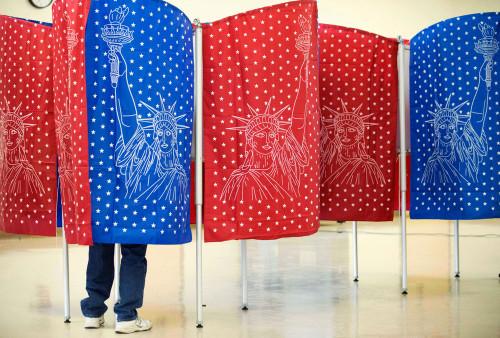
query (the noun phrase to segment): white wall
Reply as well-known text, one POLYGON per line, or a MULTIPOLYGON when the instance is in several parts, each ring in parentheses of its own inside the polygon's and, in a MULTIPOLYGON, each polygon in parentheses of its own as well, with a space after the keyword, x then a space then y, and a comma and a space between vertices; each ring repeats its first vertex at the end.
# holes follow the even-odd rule
POLYGON ((51 21, 51 8, 42 9, 38 9, 34 7, 30 4, 28 0, 0 0, 0 14, 8 15, 25 18, 33 19, 47 22, 51 21))
MULTIPOLYGON (((444 19, 469 13, 500 10, 500 1, 496 0, 318 0, 320 22, 355 27, 388 36, 396 36, 400 34, 408 38, 427 26, 444 19)), ((183 10, 192 19, 199 17, 204 23, 215 20, 244 11, 268 5, 284 2, 283 0, 171 0, 170 2, 183 10)), ((27 0, 0 0, 0 13, 15 16, 46 21, 51 21, 51 9, 38 10, 31 6, 27 0)))

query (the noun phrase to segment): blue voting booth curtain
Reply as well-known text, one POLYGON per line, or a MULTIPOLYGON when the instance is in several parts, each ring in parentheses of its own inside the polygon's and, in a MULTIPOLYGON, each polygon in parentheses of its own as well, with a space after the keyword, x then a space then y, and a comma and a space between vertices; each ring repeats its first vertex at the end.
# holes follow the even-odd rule
POLYGON ((93 238, 96 243, 178 244, 191 241, 191 233, 189 225, 190 165, 194 96, 193 30, 189 19, 177 8, 161 0, 133 1, 92 0, 87 23, 85 47, 89 142, 89 156, 91 189, 93 238))
POLYGON ((410 83, 412 178, 411 183, 411 218, 448 219, 467 219, 494 218, 500 216, 500 174, 499 167, 500 117, 499 30, 500 13, 485 13, 462 16, 446 20, 425 29, 411 39, 410 83))

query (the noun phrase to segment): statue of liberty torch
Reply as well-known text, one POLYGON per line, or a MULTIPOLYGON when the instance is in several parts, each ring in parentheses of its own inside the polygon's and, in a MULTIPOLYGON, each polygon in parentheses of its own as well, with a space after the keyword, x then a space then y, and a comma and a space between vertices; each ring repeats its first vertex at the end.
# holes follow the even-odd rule
POLYGON ((488 63, 489 67, 486 68, 485 81, 489 91, 491 87, 491 66, 493 62, 493 57, 499 50, 499 45, 498 41, 494 39, 495 31, 492 27, 482 22, 479 24, 479 28, 483 35, 483 38, 479 39, 479 41, 475 43, 475 51, 484 56, 484 60, 488 63))
MULTIPOLYGON (((66 36, 67 44, 68 69, 68 100, 71 96, 71 71, 73 59, 73 55, 72 54, 74 49, 78 42, 78 35, 72 27, 71 29, 71 20, 67 12, 65 11, 64 16, 67 23, 67 32, 66 36)), ((68 110, 69 108, 70 101, 68 104, 68 110)))
POLYGON ((75 29, 70 28, 71 21, 69 16, 67 12, 64 12, 64 17, 67 23, 67 33, 66 37, 68 49, 67 50, 69 59, 68 60, 70 63, 72 60, 72 52, 78 42, 78 34, 73 30, 75 29))
MULTIPOLYGON (((102 29, 101 37, 108 45, 111 55, 116 55, 116 52, 121 50, 124 44, 130 43, 133 39, 133 31, 130 30, 128 26, 122 25, 125 18, 129 12, 128 6, 124 5, 111 11, 109 15, 109 19, 110 23, 105 25, 102 29)), ((113 89, 117 87, 118 79, 120 75, 119 62, 117 58, 111 63, 111 81, 113 89)))

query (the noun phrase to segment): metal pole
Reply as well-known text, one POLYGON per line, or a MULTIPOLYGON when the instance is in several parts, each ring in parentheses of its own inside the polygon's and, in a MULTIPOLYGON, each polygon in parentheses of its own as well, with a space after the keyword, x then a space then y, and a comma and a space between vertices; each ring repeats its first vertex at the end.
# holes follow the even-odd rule
POLYGON ((357 227, 358 223, 357 221, 353 221, 352 225, 353 245, 353 280, 354 282, 358 282, 359 278, 358 265, 358 240, 357 227))
MULTIPOLYGON (((70 300, 69 277, 69 251, 68 244, 66 238, 65 232, 64 211, 62 199, 62 192, 60 188, 60 177, 58 174, 58 198, 61 202, 62 233, 63 241, 63 268, 64 280, 63 284, 64 292, 64 323, 70 323, 70 316, 71 318, 70 309, 70 300)), ((72 56, 72 52, 75 46, 76 40, 76 35, 72 29, 68 29, 67 33, 67 37, 72 37, 67 41, 70 42, 68 50, 68 64, 67 85, 67 89, 68 105, 67 109, 70 109, 71 105, 71 82, 72 56)), ((69 17, 66 17, 68 26, 70 23, 69 17)))
POLYGON ((460 276, 460 268, 459 247, 459 220, 455 220, 454 223, 454 264, 455 278, 459 278, 460 276))
POLYGON ((242 304, 241 309, 245 311, 248 310, 248 290, 247 267, 247 241, 245 240, 241 240, 241 277, 242 299, 242 304))
POLYGON ((120 301, 120 278, 121 258, 121 244, 115 244, 115 253, 114 257, 115 261, 115 303, 119 303, 120 301))
POLYGON ((63 215, 62 227, 63 249, 63 278, 64 300, 64 323, 70 323, 71 314, 70 313, 70 299, 69 276, 69 253, 65 232, 64 217, 63 215))
POLYGON ((398 79, 399 122, 400 140, 400 211, 402 254, 402 294, 408 294, 407 279, 407 245, 406 222, 406 141, 406 132, 405 93, 404 52, 405 48, 403 39, 400 35, 398 38, 399 43, 398 54, 398 70, 399 74, 398 79))
POLYGON ((195 194, 196 216, 196 294, 197 316, 197 328, 203 328, 202 271, 202 223, 203 189, 203 149, 202 145, 203 139, 203 131, 202 127, 203 113, 203 62, 202 53, 203 49, 202 32, 202 24, 197 18, 194 22, 196 26, 195 35, 195 177, 195 194))

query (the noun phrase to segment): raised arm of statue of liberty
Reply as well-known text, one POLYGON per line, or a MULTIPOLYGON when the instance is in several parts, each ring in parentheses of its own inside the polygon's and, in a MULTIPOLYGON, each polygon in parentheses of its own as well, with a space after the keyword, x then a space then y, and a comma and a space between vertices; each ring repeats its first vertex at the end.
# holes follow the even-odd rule
POLYGON ((486 117, 489 105, 489 94, 492 87, 487 85, 487 74, 491 74, 492 67, 493 63, 492 60, 485 59, 481 67, 479 72, 479 76, 477 88, 471 105, 470 114, 470 119, 468 122, 477 135, 481 136, 484 128, 485 117, 486 117))
POLYGON ((292 108, 290 123, 287 127, 283 127, 284 135, 280 140, 280 150, 275 152, 275 163, 273 176, 293 197, 299 192, 301 174, 309 162, 308 147, 306 143, 305 134, 306 118, 309 107, 309 59, 311 44, 311 32, 310 21, 300 15, 299 22, 302 32, 296 40, 296 48, 303 53, 304 58, 300 68, 297 92, 292 108))
POLYGON ((479 81, 470 110, 466 115, 466 120, 458 123, 456 150, 458 157, 458 168, 463 177, 471 181, 476 182, 478 173, 479 166, 482 162, 483 157, 487 155, 488 146, 487 139, 484 129, 484 125, 489 105, 489 93, 490 89, 487 85, 486 80, 486 73, 491 71, 491 61, 485 60, 480 68, 479 77, 479 81))
POLYGON ((297 93, 292 108, 291 123, 290 130, 301 145, 304 143, 304 136, 307 111, 309 108, 309 98, 308 94, 309 80, 309 60, 311 44, 311 38, 312 34, 310 25, 310 21, 302 16, 299 17, 299 22, 302 32, 296 40, 296 48, 303 53, 304 57, 300 70, 297 93), (305 98, 304 105, 297 103, 301 102, 301 98, 305 98))
POLYGON ((459 126, 458 131, 458 138, 456 146, 459 162, 459 172, 466 178, 476 182, 480 165, 487 154, 488 148, 487 137, 484 131, 484 126, 489 107, 489 96, 491 88, 492 79, 493 57, 498 51, 498 41, 494 39, 495 31, 491 26, 481 23, 479 28, 483 35, 483 38, 478 40, 475 45, 475 52, 483 55, 484 59, 479 71, 477 88, 471 105, 465 121, 458 121, 464 126, 459 126))
POLYGON ((137 118, 137 109, 136 104, 130 89, 127 72, 128 68, 127 62, 121 51, 121 47, 115 47, 107 53, 110 60, 111 64, 118 64, 118 72, 111 74, 118 77, 116 85, 114 88, 114 96, 116 113, 120 127, 120 131, 124 145, 127 145, 128 143, 133 137, 139 125, 137 118))

